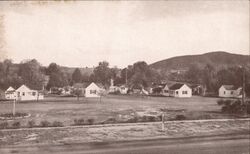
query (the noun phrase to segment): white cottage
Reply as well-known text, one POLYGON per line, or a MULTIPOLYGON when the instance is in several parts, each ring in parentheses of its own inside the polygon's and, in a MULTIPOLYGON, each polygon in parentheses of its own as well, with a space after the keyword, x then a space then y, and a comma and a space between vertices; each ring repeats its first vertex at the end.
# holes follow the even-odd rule
POLYGON ((78 89, 80 89, 82 91, 82 95, 85 97, 100 97, 105 91, 105 90, 101 84, 99 84, 92 82, 93 83, 88 84, 90 83, 77 83, 73 85, 73 88, 78 89))
POLYGON ((168 93, 169 91, 169 96, 174 97, 191 97, 192 95, 192 89, 185 84, 181 83, 176 83, 171 86, 169 88, 168 93))
POLYGON ((165 96, 170 96, 169 93, 169 86, 166 84, 165 84, 162 90, 162 95, 165 96))
POLYGON ((16 99, 16 93, 14 88, 13 87, 9 87, 5 92, 5 98, 10 100, 15 99, 16 99))
POLYGON ((128 87, 124 85, 123 85, 119 87, 119 92, 122 94, 127 94, 128 92, 128 87))
POLYGON ((10 87, 5 91, 5 98, 8 99, 15 99, 20 101, 27 100, 39 100, 44 99, 44 95, 38 91, 36 90, 32 90, 25 85, 20 86, 18 89, 15 90, 14 88, 10 87))
POLYGON ((242 87, 238 87, 231 85, 222 85, 219 89, 219 97, 231 98, 236 97, 242 97, 242 87))
POLYGON ((85 97, 100 97, 105 90, 104 89, 100 84, 97 84, 93 82, 92 83, 88 85, 85 89, 84 94, 85 97))
POLYGON ((42 93, 38 93, 40 92, 36 90, 32 90, 25 85, 23 85, 19 87, 16 91, 16 96, 17 100, 21 100, 19 101, 26 100, 39 100, 44 99, 44 95, 42 93))

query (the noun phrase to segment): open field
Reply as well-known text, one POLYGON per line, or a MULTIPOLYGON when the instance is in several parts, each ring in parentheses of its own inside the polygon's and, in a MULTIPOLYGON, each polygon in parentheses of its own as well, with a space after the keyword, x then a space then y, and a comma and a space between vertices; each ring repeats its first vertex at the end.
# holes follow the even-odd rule
MULTIPOLYGON (((169 120, 173 119, 178 115, 185 115, 189 119, 205 119, 216 118, 214 119, 223 118, 234 118, 234 115, 228 115, 220 113, 220 106, 217 105, 218 98, 201 97, 181 98, 159 97, 147 97, 125 96, 108 95, 108 96, 101 98, 101 102, 99 98, 81 98, 78 102, 76 98, 70 97, 49 97, 42 101, 36 102, 21 102, 16 104, 16 112, 24 112, 30 114, 30 117, 20 119, 16 119, 15 121, 20 121, 22 126, 26 125, 28 121, 33 120, 38 124, 43 120, 46 120, 50 122, 57 121, 62 122, 64 126, 73 125, 74 123, 74 119, 78 119, 82 118, 86 121, 88 119, 94 119, 94 123, 100 123, 106 120, 110 119, 114 119, 117 121, 125 121, 130 118, 137 116, 142 116, 146 115, 158 117, 163 113, 165 114, 165 120, 169 120)), ((0 113, 12 113, 12 102, 0 102, 0 113)), ((8 120, 9 123, 13 122, 14 120, 8 120)), ((7 120, 0 120, 0 123, 5 121, 7 120)))

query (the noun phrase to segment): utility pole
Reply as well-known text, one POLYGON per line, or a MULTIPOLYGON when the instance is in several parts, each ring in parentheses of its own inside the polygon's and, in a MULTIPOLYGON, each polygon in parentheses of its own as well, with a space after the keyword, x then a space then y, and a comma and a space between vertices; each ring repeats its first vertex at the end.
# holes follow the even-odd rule
POLYGON ((127 67, 126 69, 126 80, 125 78, 126 85, 127 87, 127 67))
POLYGON ((164 120, 164 116, 165 116, 163 112, 162 114, 162 131, 166 130, 165 129, 164 120))
POLYGON ((245 70, 243 66, 242 69, 242 104, 245 105, 245 70))
POLYGON ((245 103, 245 69, 243 65, 242 68, 242 101, 243 111, 244 113, 242 114, 247 115, 247 105, 245 103))

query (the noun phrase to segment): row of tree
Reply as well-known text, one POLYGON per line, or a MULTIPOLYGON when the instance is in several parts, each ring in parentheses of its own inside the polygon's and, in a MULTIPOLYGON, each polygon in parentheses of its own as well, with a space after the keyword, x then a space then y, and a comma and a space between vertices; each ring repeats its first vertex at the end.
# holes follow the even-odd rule
MULTIPOLYGON (((110 85, 110 80, 113 79, 115 84, 126 84, 130 87, 136 86, 137 87, 150 87, 152 83, 158 83, 166 79, 163 75, 150 67, 147 63, 143 61, 137 62, 123 69, 120 69, 116 67, 110 67, 108 62, 104 61, 99 63, 94 69, 90 75, 86 74, 82 74, 81 70, 77 67, 72 74, 63 71, 62 67, 56 64, 57 63, 52 63, 47 67, 42 66, 36 59, 22 61, 20 64, 15 64, 10 60, 6 60, 0 63, 0 88, 5 89, 11 86, 18 88, 21 84, 25 84, 33 89, 42 89, 44 88, 49 89, 52 87, 62 87, 75 84, 73 83, 90 82, 92 81, 101 83, 107 87, 110 85)), ((172 73, 167 76, 168 80, 172 80, 176 81, 194 83, 198 84, 202 84, 208 92, 217 92, 218 88, 223 84, 231 84, 237 86, 241 86, 242 82, 243 68, 237 67, 232 67, 216 70, 213 66, 208 64, 203 68, 193 65, 184 73, 172 73)), ((249 83, 250 76, 250 72, 248 67, 244 67, 245 75, 245 83, 249 83)))
POLYGON ((47 67, 42 66, 36 59, 22 61, 20 64, 15 64, 10 60, 6 60, 0 63, 0 88, 5 89, 11 86, 18 88, 21 84, 25 84, 29 87, 33 89, 42 89, 44 88, 49 89, 52 87, 62 87, 75 84, 73 83, 90 82, 92 81, 101 83, 106 86, 110 86, 110 80, 113 79, 116 84, 127 84, 131 86, 136 85, 146 87, 150 86, 151 83, 159 80, 159 74, 148 66, 146 62, 138 62, 123 69, 120 69, 116 67, 110 67, 108 62, 105 61, 101 62, 100 61, 98 66, 94 68, 93 72, 89 75, 83 74, 79 68, 76 68, 72 74, 63 71, 62 67, 56 64, 57 63, 52 63, 47 67))

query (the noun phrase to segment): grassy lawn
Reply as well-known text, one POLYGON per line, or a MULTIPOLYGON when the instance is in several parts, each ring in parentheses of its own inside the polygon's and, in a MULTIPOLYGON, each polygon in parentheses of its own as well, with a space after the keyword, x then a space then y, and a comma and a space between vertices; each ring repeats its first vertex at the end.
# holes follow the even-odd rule
MULTIPOLYGON (((22 126, 26 126, 28 121, 33 120, 39 125, 40 121, 46 120, 50 122, 59 121, 63 123, 63 125, 74 125, 74 119, 78 119, 82 118, 87 121, 89 119, 94 119, 94 123, 99 123, 111 118, 115 119, 119 121, 123 121, 136 116, 142 116, 146 115, 153 116, 158 116, 164 113, 166 120, 170 120, 181 114, 187 117, 187 119, 198 119, 221 118, 232 118, 232 115, 226 115, 220 113, 220 106, 218 106, 216 102, 218 98, 201 97, 182 98, 160 97, 149 97, 123 96, 109 95, 101 99, 97 98, 82 98, 78 101, 73 97, 49 97, 45 98, 45 100, 37 102, 20 102, 16 104, 16 112, 22 112, 29 113, 30 117, 15 120, 16 121, 20 121, 22 126)), ((12 112, 12 102, 0 102, 0 114, 12 112)), ((0 120, 0 123, 5 121, 7 120, 0 120)), ((10 123, 14 121, 14 120, 9 120, 10 123)))

